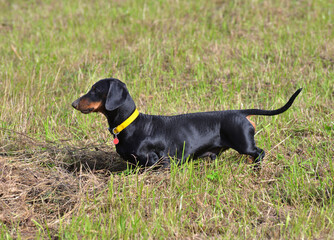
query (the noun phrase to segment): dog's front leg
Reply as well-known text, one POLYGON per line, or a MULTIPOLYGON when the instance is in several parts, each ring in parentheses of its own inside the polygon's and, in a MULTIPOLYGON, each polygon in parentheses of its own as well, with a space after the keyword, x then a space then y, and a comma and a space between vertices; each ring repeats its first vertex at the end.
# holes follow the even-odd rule
POLYGON ((147 155, 147 160, 145 165, 148 166, 152 166, 156 164, 158 164, 163 168, 170 168, 170 159, 167 157, 159 157, 158 153, 152 152, 147 155))
POLYGON ((146 166, 152 166, 156 164, 159 160, 159 159, 158 155, 155 152, 151 152, 147 154, 147 159, 145 165, 146 166))

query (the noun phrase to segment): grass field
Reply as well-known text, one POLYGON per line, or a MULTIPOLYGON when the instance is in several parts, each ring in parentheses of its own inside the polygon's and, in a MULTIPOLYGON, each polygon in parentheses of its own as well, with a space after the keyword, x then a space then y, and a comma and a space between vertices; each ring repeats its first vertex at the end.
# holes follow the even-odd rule
POLYGON ((69 1, 0 1, 0 239, 166 239, 334 239, 334 150, 334 5, 333 1, 244 0, 228 1, 220 0, 98 1, 77 0, 69 1), (116 155, 105 117, 97 114, 83 115, 71 107, 71 102, 88 90, 96 80, 112 76, 125 82, 141 113, 171 115, 190 112, 248 108, 274 109, 283 105, 297 88, 303 87, 302 93, 286 113, 272 117, 252 117, 257 125, 256 142, 267 153, 259 172, 254 172, 246 157, 232 150, 225 152, 215 161, 204 159, 190 162, 180 167, 174 166, 167 172, 130 168, 116 155))

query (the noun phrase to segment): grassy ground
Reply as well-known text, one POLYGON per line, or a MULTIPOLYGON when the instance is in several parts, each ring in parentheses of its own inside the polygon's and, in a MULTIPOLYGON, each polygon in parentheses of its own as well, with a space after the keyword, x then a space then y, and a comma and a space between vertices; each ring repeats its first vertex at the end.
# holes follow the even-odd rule
POLYGON ((218 238, 330 239, 334 237, 334 208, 333 197, 334 165, 333 121, 334 97, 334 5, 332 1, 221 1, 191 1, 177 0, 155 1, 12 1, 0 0, 0 239, 21 238, 52 238, 77 239, 140 238, 144 239, 183 238, 197 239, 218 238), (256 143, 267 152, 261 171, 255 173, 244 157, 231 150, 224 153, 215 161, 205 159, 173 168, 168 173, 137 169, 131 170, 115 154, 105 118, 98 114, 83 115, 71 108, 71 102, 88 89, 98 78, 117 77, 125 82, 140 111, 152 114, 173 114, 189 112, 247 108, 273 109, 282 106, 297 88, 304 87, 303 91, 289 111, 279 116, 253 118, 257 125, 256 143))

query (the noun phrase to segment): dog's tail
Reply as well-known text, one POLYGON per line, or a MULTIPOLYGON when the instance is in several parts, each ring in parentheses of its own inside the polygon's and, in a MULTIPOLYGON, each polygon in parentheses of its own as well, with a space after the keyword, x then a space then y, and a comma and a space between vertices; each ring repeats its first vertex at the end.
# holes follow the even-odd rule
POLYGON ((286 104, 282 107, 278 109, 274 110, 269 110, 253 109, 249 109, 241 110, 239 111, 245 115, 245 116, 254 115, 264 115, 268 116, 277 115, 282 113, 289 109, 293 103, 295 99, 302 90, 302 88, 300 88, 294 93, 286 104))

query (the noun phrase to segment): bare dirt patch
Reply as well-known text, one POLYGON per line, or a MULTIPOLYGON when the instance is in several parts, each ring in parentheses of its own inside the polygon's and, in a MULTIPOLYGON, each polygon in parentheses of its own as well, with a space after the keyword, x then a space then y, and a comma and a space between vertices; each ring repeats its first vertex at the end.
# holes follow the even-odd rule
POLYGON ((0 220, 7 228, 14 237, 19 235, 25 239, 34 238, 38 231, 45 231, 45 229, 39 229, 38 225, 48 226, 51 236, 53 236, 57 233, 60 219, 65 223, 70 220, 71 216, 78 210, 86 197, 104 191, 107 187, 110 173, 122 171, 126 168, 126 164, 116 156, 117 155, 105 146, 100 146, 81 148, 67 147, 63 148, 48 144, 41 148, 36 148, 33 150, 12 152, 10 156, 6 153, 0 153, 0 220))

